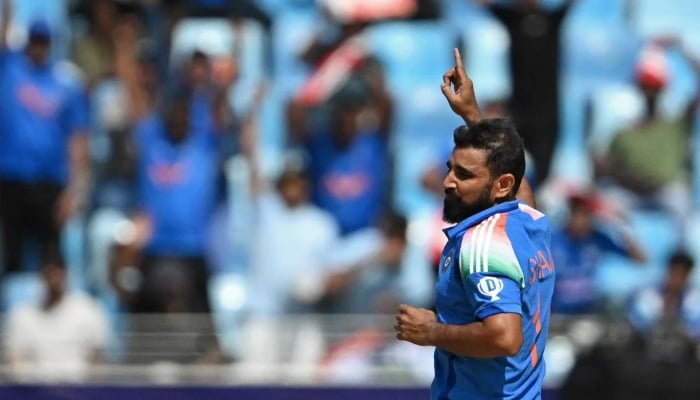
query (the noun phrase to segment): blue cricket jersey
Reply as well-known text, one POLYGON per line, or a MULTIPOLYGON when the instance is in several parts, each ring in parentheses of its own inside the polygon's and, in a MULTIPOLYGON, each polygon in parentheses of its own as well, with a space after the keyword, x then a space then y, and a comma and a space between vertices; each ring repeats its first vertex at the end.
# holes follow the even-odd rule
POLYGON ((388 173, 387 149, 378 132, 363 132, 358 134, 347 148, 341 148, 334 141, 330 133, 319 133, 313 136, 309 144, 310 166, 314 183, 314 202, 335 217, 338 222, 343 235, 371 226, 376 222, 384 209, 386 184, 388 173))
POLYGON ((481 212, 445 230, 448 240, 441 257, 436 290, 437 321, 447 324, 462 325, 478 321, 499 313, 516 313, 522 315, 523 345, 518 354, 512 357, 484 358, 473 358, 459 355, 437 348, 435 352, 435 376, 431 388, 431 400, 479 399, 540 399, 542 382, 545 371, 543 356, 548 331, 550 307, 554 286, 554 269, 549 248, 550 236, 547 218, 540 212, 516 200, 499 204, 481 212))
POLYGON ((47 181, 62 185, 67 182, 69 168, 68 145, 72 135, 87 130, 87 108, 80 84, 72 80, 55 65, 50 63, 43 66, 34 66, 23 52, 13 52, 0 50, 0 177, 11 180, 27 183, 47 181))
POLYGON ((201 256, 205 251, 206 237, 211 219, 216 206, 218 191, 218 156, 213 132, 191 131, 188 136, 181 144, 175 144, 168 139, 164 123, 159 117, 151 116, 143 120, 136 128, 135 136, 139 146, 140 157, 139 166, 139 190, 141 206, 153 221, 153 235, 146 248, 146 253, 156 255, 201 256))

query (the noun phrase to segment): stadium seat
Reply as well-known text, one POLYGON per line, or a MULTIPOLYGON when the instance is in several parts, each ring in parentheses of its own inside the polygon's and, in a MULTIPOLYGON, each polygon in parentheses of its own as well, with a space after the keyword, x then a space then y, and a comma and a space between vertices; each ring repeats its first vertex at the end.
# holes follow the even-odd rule
POLYGON ((286 126, 285 105, 287 99, 280 90, 271 87, 267 93, 263 102, 258 119, 259 123, 259 157, 261 173, 266 177, 275 177, 277 173, 282 168, 283 156, 287 138, 286 126))
POLYGON ((43 295, 44 289, 39 274, 34 271, 30 272, 21 272, 15 273, 4 278, 0 286, 2 295, 2 300, 1 309, 6 312, 24 304, 37 304, 43 295))
POLYGON ((498 100, 510 98, 511 79, 509 69, 509 61, 510 41, 507 31, 501 23, 489 14, 484 13, 482 17, 472 17, 469 23, 463 25, 461 32, 463 45, 462 52, 465 62, 465 67, 475 84, 476 95, 482 104, 487 100, 498 100))
POLYGON ((54 31, 55 36, 52 41, 52 53, 55 58, 60 59, 66 57, 69 51, 71 36, 71 32, 63 27, 68 27, 68 4, 71 1, 65 0, 56 0, 52 1, 38 0, 12 0, 13 14, 9 35, 9 43, 11 47, 21 46, 26 40, 27 28, 30 22, 38 18, 45 20, 54 31))
POLYGON ((593 90, 590 97, 592 118, 591 123, 591 129, 585 142, 595 150, 603 150, 607 148, 616 130, 624 126, 632 123, 642 116, 644 104, 641 96, 636 88, 628 84, 618 83, 619 84, 611 83, 593 90))
POLYGON ((458 30, 461 30, 465 26, 472 23, 472 18, 483 18, 487 13, 481 5, 477 2, 458 0, 444 0, 440 2, 442 19, 448 24, 458 30))
POLYGON ((318 24, 321 17, 315 10, 306 8, 291 8, 279 14, 274 19, 271 32, 272 66, 273 86, 283 94, 287 96, 301 84, 309 72, 309 68, 299 60, 298 56, 318 28, 318 24))
POLYGON ((201 18, 192 17, 181 20, 173 30, 171 40, 171 51, 170 58, 171 66, 176 66, 181 64, 182 60, 187 58, 194 50, 200 50, 212 56, 230 54, 234 46, 234 33, 228 20, 224 18, 201 18))
POLYGON ((644 37, 673 34, 688 42, 695 51, 700 51, 700 29, 697 23, 697 16, 700 12, 700 3, 694 0, 675 0, 671 2, 662 0, 636 0, 633 4, 631 11, 631 22, 635 29, 644 37))
POLYGON ((391 92, 403 95, 417 85, 423 85, 431 81, 438 92, 442 74, 454 65, 452 50, 457 44, 457 38, 455 32, 446 24, 433 21, 393 21, 380 23, 372 26, 368 29, 368 35, 370 50, 383 64, 386 71, 387 81, 391 92))

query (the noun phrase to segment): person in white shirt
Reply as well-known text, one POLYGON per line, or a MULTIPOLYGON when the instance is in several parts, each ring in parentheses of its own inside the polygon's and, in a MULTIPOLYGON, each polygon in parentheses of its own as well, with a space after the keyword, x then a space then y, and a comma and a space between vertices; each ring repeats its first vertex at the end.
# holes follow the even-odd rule
POLYGON ((103 360, 103 355, 108 343, 110 329, 106 314, 95 300, 84 294, 70 291, 66 288, 66 269, 58 252, 54 251, 44 258, 40 274, 45 289, 43 300, 34 304, 25 304, 9 311, 4 338, 5 353, 13 379, 25 382, 47 381, 52 382, 74 382, 84 380, 88 375, 92 365, 103 360))

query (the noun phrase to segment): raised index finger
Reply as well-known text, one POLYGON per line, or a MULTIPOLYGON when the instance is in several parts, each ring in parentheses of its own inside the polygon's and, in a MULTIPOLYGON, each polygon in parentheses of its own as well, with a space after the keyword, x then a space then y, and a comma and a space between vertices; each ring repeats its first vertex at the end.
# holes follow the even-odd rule
POLYGON ((462 58, 459 49, 455 47, 453 51, 455 60, 455 65, 457 69, 464 69, 462 62, 462 58))
POLYGON ((466 72, 463 65, 461 55, 458 48, 454 48, 455 64, 455 70, 456 78, 459 83, 464 83, 467 81, 467 77, 466 72))

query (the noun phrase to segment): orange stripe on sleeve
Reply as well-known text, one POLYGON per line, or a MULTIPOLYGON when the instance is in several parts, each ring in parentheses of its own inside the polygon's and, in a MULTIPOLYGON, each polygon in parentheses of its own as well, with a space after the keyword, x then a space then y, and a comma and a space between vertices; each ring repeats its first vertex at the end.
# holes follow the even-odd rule
POLYGON ((531 349, 530 355, 532 368, 533 367, 535 367, 537 363, 538 359, 537 345, 534 343, 531 349))

